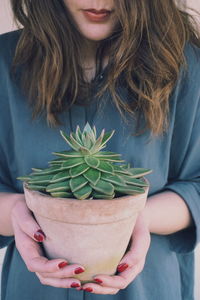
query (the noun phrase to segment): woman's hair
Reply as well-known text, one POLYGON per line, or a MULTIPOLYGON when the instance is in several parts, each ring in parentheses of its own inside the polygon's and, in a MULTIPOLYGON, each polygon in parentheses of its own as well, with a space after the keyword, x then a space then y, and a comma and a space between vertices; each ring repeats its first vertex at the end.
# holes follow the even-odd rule
MULTIPOLYGON (((98 94, 99 98, 107 90, 111 93, 113 101, 123 117, 125 111, 134 116, 142 115, 145 119, 145 129, 149 128, 155 135, 165 132, 168 123, 169 97, 178 79, 181 67, 185 64, 184 48, 187 42, 200 47, 200 35, 192 17, 178 6, 174 0, 114 0, 117 15, 119 19, 119 23, 112 36, 102 42, 98 50, 98 54, 109 53, 109 70, 107 78, 102 84, 98 94), (126 102, 121 97, 118 86, 123 83, 127 90, 130 97, 126 102)), ((23 26, 17 46, 13 63, 14 69, 18 66, 22 66, 21 81, 25 92, 33 108, 33 118, 37 117, 42 112, 46 112, 48 123, 52 125, 59 125, 59 113, 70 107, 87 88, 87 84, 84 80, 83 71, 81 67, 81 50, 82 38, 75 26, 67 10, 64 0, 10 0, 16 23, 23 26)))

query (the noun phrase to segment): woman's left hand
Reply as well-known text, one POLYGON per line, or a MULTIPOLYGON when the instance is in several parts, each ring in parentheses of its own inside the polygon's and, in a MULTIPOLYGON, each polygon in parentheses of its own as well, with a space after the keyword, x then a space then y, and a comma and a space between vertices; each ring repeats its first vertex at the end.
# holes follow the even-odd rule
MULTIPOLYGON (((114 294, 118 293, 120 289, 125 289, 136 277, 143 269, 145 262, 146 257, 150 244, 150 234, 147 220, 142 212, 138 217, 133 232, 131 239, 131 243, 129 251, 125 255, 120 262, 117 269, 118 273, 119 274, 111 276, 105 275, 98 275, 93 278, 98 283, 88 283, 83 285, 81 289, 95 294, 114 294)), ((81 290, 78 287, 77 290, 81 290)))

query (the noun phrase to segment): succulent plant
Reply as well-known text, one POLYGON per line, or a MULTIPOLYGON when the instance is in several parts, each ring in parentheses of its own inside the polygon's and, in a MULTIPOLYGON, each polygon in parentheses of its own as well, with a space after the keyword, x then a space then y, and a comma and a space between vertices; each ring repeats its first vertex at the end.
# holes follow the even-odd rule
POLYGON ((25 181, 29 189, 47 193, 54 197, 85 199, 110 199, 126 195, 133 195, 145 192, 144 187, 148 186, 147 182, 142 177, 152 171, 148 169, 138 168, 132 168, 121 159, 121 155, 113 152, 101 151, 106 147, 106 143, 110 140, 114 133, 114 130, 106 134, 104 129, 97 138, 95 125, 92 129, 87 122, 82 132, 78 125, 75 134, 73 131, 68 137, 62 130, 60 132, 65 141, 73 150, 58 152, 52 152, 57 158, 49 162, 49 167, 45 169, 39 169, 33 168, 31 174, 27 176, 18 177, 19 180, 25 181))

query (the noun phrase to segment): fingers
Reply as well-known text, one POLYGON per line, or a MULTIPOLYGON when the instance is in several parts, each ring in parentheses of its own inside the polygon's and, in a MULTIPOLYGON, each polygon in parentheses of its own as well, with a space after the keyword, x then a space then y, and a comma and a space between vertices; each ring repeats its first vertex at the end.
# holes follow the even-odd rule
MULTIPOLYGON (((87 292, 93 293, 96 294, 107 294, 114 295, 118 293, 119 291, 119 289, 111 287, 107 287, 101 286, 97 284, 92 283, 88 283, 88 284, 83 285, 81 289, 87 292)), ((80 288, 77 289, 80 290, 80 288)))
POLYGON ((137 265, 133 267, 129 267, 121 273, 117 275, 114 276, 102 275, 95 276, 94 281, 96 281, 98 284, 89 283, 84 285, 83 288, 84 290, 90 288, 88 289, 92 289, 90 292, 98 294, 116 294, 119 290, 124 289, 131 283, 142 270, 144 265, 145 259, 143 258, 137 265))
POLYGON ((94 278, 94 279, 100 286, 105 287, 111 287, 117 289, 125 289, 127 287, 128 283, 126 279, 119 275, 113 276, 101 275, 94 278))
POLYGON ((18 250, 23 258, 24 259, 31 257, 36 257, 42 254, 41 248, 40 247, 38 243, 36 242, 22 230, 21 229, 17 221, 13 221, 14 232, 15 236, 15 240, 16 246, 18 250))
POLYGON ((36 274, 39 279, 41 283, 41 284, 45 285, 49 285, 54 287, 63 288, 77 288, 81 286, 80 282, 78 280, 71 278, 67 279, 51 278, 45 278, 38 273, 36 273, 36 274))
POLYGON ((81 286, 81 284, 79 280, 72 277, 75 275, 84 272, 84 270, 80 265, 72 264, 74 265, 66 266, 62 270, 52 273, 42 273, 36 272, 36 274, 38 277, 41 283, 45 285, 50 285, 55 287, 68 288, 80 288, 81 286))
POLYGON ((46 258, 42 256, 42 251, 38 243, 36 242, 27 235, 22 231, 21 231, 20 227, 16 225, 15 230, 15 238, 16 246, 25 263, 27 267, 30 272, 55 272, 59 270, 59 265, 65 261, 63 259, 59 259, 49 260, 46 258))
POLYGON ((72 265, 68 266, 66 261, 62 259, 56 259, 48 260, 46 257, 42 256, 41 250, 39 244, 37 243, 28 236, 18 227, 16 229, 16 233, 17 239, 16 237, 17 244, 18 249, 26 265, 27 269, 31 272, 35 272, 41 283, 45 285, 50 285, 56 287, 60 287, 65 288, 72 287, 76 288, 81 286, 80 281, 74 278, 73 279, 74 275, 80 273, 84 271, 83 267, 77 264, 72 265), (71 276, 73 278, 67 278, 71 276), (23 243, 20 242, 23 240, 23 243))
MULTIPOLYGON (((63 268, 58 270, 51 274, 51 279, 52 278, 62 278, 73 277, 77 274, 84 272, 84 268, 80 265, 76 264, 71 264, 73 265, 67 265, 63 268)), ((40 275, 44 278, 48 278, 50 275, 49 273, 45 272, 40 272, 40 275)))
POLYGON ((94 279, 98 284, 90 283, 84 285, 83 287, 84 291, 86 289, 90 290, 90 292, 100 294, 115 294, 121 289, 125 289, 136 277, 143 269, 145 263, 146 255, 148 251, 150 244, 150 235, 146 221, 144 221, 142 215, 138 220, 132 235, 130 250, 128 251, 120 262, 117 268, 118 274, 114 276, 101 275, 97 275, 94 279))
POLYGON ((142 270, 144 265, 144 262, 141 262, 141 264, 139 264, 135 267, 129 267, 124 271, 120 274, 112 276, 104 275, 99 275, 95 276, 94 280, 103 288, 107 287, 111 287, 118 290, 125 289, 136 277, 142 270))
POLYGON ((27 235, 27 231, 31 232, 35 231, 30 228, 36 223, 31 215, 29 215, 28 208, 20 207, 16 213, 22 212, 20 225, 17 218, 13 217, 13 225, 15 234, 15 238, 16 246, 26 265, 29 271, 33 272, 50 273, 57 272, 60 268, 60 266, 67 265, 67 261, 60 259, 49 260, 42 256, 42 252, 41 248, 38 243, 33 240, 33 238, 27 235), (30 223, 27 230, 27 228, 22 230, 24 220, 27 218, 30 223), (26 215, 24 218, 24 214, 26 215))
POLYGON ((31 211, 28 208, 25 202, 19 201, 18 201, 12 210, 12 221, 15 225, 17 223, 18 225, 21 229, 23 231, 29 236, 38 242, 42 242, 45 238, 45 234, 42 231, 39 225, 35 220, 33 216, 31 211))
POLYGON ((33 217, 31 212, 27 207, 25 202, 19 202, 13 207, 12 214, 12 221, 15 237, 16 246, 20 254, 26 265, 27 269, 31 272, 35 272, 38 278, 42 284, 56 287, 67 288, 72 287, 76 288, 81 286, 80 280, 73 278, 75 274, 78 274, 84 272, 84 268, 78 264, 68 265, 68 261, 61 259, 54 259, 50 260, 43 256, 41 247, 38 242, 44 241, 45 237, 39 226, 33 217))
POLYGON ((143 266, 150 244, 150 235, 148 227, 146 227, 146 223, 142 221, 141 217, 137 222, 132 235, 131 241, 131 245, 129 250, 124 256, 120 262, 118 266, 117 271, 121 273, 123 272, 130 267, 136 267, 142 264, 143 266))

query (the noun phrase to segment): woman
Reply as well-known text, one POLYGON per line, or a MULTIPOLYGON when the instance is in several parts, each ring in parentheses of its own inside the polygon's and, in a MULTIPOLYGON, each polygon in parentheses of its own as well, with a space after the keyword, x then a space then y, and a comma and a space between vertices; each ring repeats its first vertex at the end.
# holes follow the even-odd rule
POLYGON ((0 239, 1 247, 8 246, 2 273, 2 300, 86 299, 189 300, 193 299, 193 282, 194 248, 199 239, 200 187, 199 179, 200 173, 200 137, 199 133, 200 123, 200 39, 189 16, 180 10, 172 0, 143 1, 135 0, 47 0, 43 1, 11 0, 12 7, 16 20, 23 25, 24 29, 2 35, 0 39, 0 110, 1 114, 0 123, 0 239), (133 232, 129 250, 122 259, 114 276, 96 275, 93 283, 83 284, 72 276, 84 271, 84 266, 77 264, 68 265, 64 258, 49 260, 43 256, 41 243, 46 238, 25 204, 21 183, 15 179, 20 175, 29 173, 32 167, 44 167, 52 151, 61 151, 65 146, 57 134, 61 128, 68 132, 75 129, 77 125, 84 126, 87 121, 99 131, 103 128, 116 131, 112 141, 108 146, 111 150, 122 154, 124 159, 134 166, 153 169, 153 173, 148 176, 151 187, 146 207, 139 217, 133 232))

